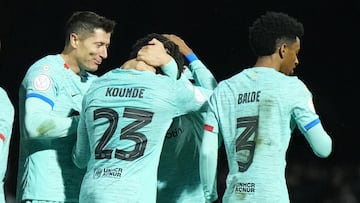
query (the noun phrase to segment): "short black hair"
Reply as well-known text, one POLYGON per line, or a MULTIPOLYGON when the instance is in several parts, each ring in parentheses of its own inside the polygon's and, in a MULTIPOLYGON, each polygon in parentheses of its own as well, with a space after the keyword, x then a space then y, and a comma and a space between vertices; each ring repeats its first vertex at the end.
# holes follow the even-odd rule
MULTIPOLYGON (((135 42, 132 47, 132 51, 130 52, 129 59, 137 58, 137 54, 140 49, 150 43, 148 42, 155 38, 156 39, 163 43, 163 44, 169 55, 173 57, 178 67, 178 74, 177 79, 180 78, 184 65, 184 57, 182 53, 180 51, 178 45, 168 39, 162 35, 157 33, 150 33, 135 42)), ((157 73, 163 74, 163 73, 160 67, 155 67, 157 71, 157 73)))
POLYGON ((84 35, 85 36, 93 33, 95 29, 102 28, 105 32, 109 33, 113 33, 116 22, 113 20, 109 19, 94 12, 90 11, 75 11, 67 21, 65 25, 65 44, 67 45, 69 42, 69 37, 71 33, 76 33, 80 35, 84 35))
POLYGON ((249 27, 249 41, 250 47, 256 56, 265 56, 270 55, 274 53, 279 42, 287 41, 291 42, 295 42, 297 37, 300 38, 303 36, 304 32, 303 24, 287 14, 280 12, 269 11, 264 14, 254 21, 251 27, 249 27))

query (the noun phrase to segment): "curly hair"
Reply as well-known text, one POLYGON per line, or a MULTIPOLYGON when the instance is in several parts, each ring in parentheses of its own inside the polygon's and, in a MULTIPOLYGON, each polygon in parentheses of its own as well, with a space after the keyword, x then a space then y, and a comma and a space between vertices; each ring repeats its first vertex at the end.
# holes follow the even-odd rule
MULTIPOLYGON (((149 41, 150 41, 155 38, 156 39, 163 43, 163 44, 169 55, 173 57, 178 67, 178 74, 177 78, 180 78, 184 64, 184 57, 182 53, 180 51, 178 45, 168 39, 162 35, 157 33, 151 33, 140 39, 135 42, 132 47, 132 51, 130 52, 129 59, 136 58, 137 56, 138 51, 143 47, 147 45, 148 45, 149 41)), ((164 74, 161 69, 160 67, 155 67, 157 71, 157 73, 164 74)))
POLYGON ((256 56, 265 56, 270 55, 274 53, 278 44, 285 42, 291 43, 295 42, 297 37, 300 38, 303 36, 304 32, 303 24, 292 17, 282 12, 277 12, 269 11, 264 14, 254 21, 251 27, 249 27, 249 41, 250 47, 256 56))

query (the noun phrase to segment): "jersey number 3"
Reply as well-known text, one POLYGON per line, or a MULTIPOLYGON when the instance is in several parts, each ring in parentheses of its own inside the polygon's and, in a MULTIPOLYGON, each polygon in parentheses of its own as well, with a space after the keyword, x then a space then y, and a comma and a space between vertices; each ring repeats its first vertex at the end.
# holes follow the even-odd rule
POLYGON ((238 118, 237 121, 237 128, 245 128, 236 140, 236 152, 239 156, 240 157, 237 162, 239 168, 239 172, 243 172, 247 170, 251 164, 253 160, 255 149, 258 125, 258 116, 254 116, 250 117, 246 117, 238 118))

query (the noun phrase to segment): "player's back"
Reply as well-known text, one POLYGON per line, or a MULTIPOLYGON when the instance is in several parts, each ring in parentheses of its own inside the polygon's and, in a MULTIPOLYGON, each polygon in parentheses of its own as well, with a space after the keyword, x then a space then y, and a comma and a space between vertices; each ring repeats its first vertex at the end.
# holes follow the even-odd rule
POLYGON ((199 112, 197 113, 193 113, 175 118, 168 131, 167 131, 160 159, 158 174, 158 193, 157 202, 203 202, 205 201, 199 175, 199 148, 201 144, 201 138, 203 127, 203 120, 199 112))
POLYGON ((251 202, 264 200, 265 202, 269 202, 269 196, 272 202, 289 202, 285 178, 286 152, 290 140, 291 132, 290 124, 292 109, 301 101, 296 99, 299 92, 303 93, 303 83, 295 77, 289 77, 271 68, 261 68, 246 69, 240 73, 219 84, 220 90, 214 94, 224 94, 226 98, 221 101, 219 115, 222 133, 227 153, 229 166, 229 174, 227 178, 228 187, 224 195, 224 202, 232 202, 241 199, 251 202))
MULTIPOLYGON (((205 202, 204 194, 200 180, 199 169, 199 149, 202 141, 203 127, 204 123, 202 113, 206 113, 207 107, 205 104, 200 111, 177 117, 173 121, 167 132, 161 154, 158 172, 158 189, 157 202, 191 203, 196 202, 205 202)), ((203 92, 207 99, 209 98, 217 84, 217 82, 212 74, 200 60, 195 60, 190 63, 189 68, 185 68, 180 78, 192 81, 193 85, 199 88, 203 92)))
POLYGON ((90 89, 84 100, 86 107, 87 126, 89 137, 91 157, 87 167, 88 170, 83 182, 81 198, 87 197, 86 201, 96 202, 95 198, 100 201, 114 202, 120 198, 124 202, 156 202, 156 191, 157 169, 161 150, 166 132, 175 116, 181 115, 191 110, 197 110, 202 104, 195 101, 194 92, 183 83, 165 76, 146 71, 115 69, 99 78, 90 89), (91 197, 87 194, 96 194, 91 197))

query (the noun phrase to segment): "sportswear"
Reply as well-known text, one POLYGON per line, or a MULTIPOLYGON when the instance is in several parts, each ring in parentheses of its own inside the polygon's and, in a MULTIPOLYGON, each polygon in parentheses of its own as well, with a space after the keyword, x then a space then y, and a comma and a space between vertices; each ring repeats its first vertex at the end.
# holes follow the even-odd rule
MULTIPOLYGON (((202 141, 203 129, 203 114, 207 111, 204 106, 201 111, 191 113, 174 118, 174 119, 166 135, 160 159, 158 173, 158 189, 157 202, 160 203, 172 202, 177 203, 182 203, 205 202, 203 189, 200 181, 199 170, 199 149, 202 141)), ((196 58, 196 60, 191 61, 182 75, 186 79, 193 81, 194 86, 208 90, 205 98, 209 98, 217 84, 216 78, 212 74, 201 61, 196 58)))
POLYGON ((1 177, 0 186, 0 203, 5 203, 5 196, 4 185, 5 177, 7 169, 9 157, 8 158, 9 153, 10 141, 11 141, 14 118, 15 110, 13 105, 11 101, 8 96, 7 92, 2 88, 0 86, 0 179, 1 177))
MULTIPOLYGON (((178 80, 148 71, 140 71, 132 69, 125 69, 117 68, 106 73, 94 82, 85 96, 83 102, 83 107, 80 117, 77 141, 73 153, 73 160, 79 168, 87 168, 81 187, 80 201, 85 203, 116 202, 120 200, 124 203, 147 203, 156 202, 157 171, 162 147, 166 132, 170 125, 173 118, 200 109, 205 101, 205 97, 200 90, 194 87, 189 81, 180 79, 178 80)), ((174 59, 167 65, 177 67, 174 59)))
POLYGON ((226 188, 223 198, 223 203, 244 202, 261 202, 288 203, 289 199, 285 176, 286 160, 286 153, 293 130, 297 126, 303 134, 313 150, 320 157, 326 157, 330 155, 332 143, 331 139, 322 127, 319 117, 315 111, 312 100, 312 95, 304 83, 295 76, 288 76, 268 67, 257 67, 244 70, 228 79, 221 81, 214 91, 209 100, 209 106, 207 115, 205 119, 203 145, 201 149, 200 167, 201 178, 203 182, 204 191, 206 196, 210 195, 215 180, 218 134, 222 136, 227 155, 229 171, 226 180, 226 188))
POLYGON ((82 107, 81 104, 83 96, 91 84, 97 76, 86 72, 82 72, 78 74, 74 73, 63 60, 60 54, 43 57, 30 66, 21 84, 19 92, 20 139, 20 145, 19 166, 17 190, 17 200, 31 199, 36 200, 61 201, 78 202, 78 197, 80 190, 80 186, 85 170, 77 168, 73 163, 71 159, 72 148, 76 139, 77 128, 79 113, 82 107))

